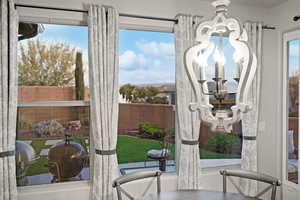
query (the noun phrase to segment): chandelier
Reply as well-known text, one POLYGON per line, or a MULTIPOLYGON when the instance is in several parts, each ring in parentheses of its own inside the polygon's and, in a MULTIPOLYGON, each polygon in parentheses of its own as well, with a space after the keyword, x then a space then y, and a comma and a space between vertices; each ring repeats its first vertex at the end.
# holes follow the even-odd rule
POLYGON ((255 74, 257 66, 257 59, 255 55, 252 51, 248 43, 248 38, 246 30, 242 27, 240 21, 235 18, 229 17, 227 11, 230 0, 218 0, 211 3, 216 9, 216 13, 212 20, 201 22, 196 29, 196 44, 188 49, 185 53, 185 67, 195 95, 195 102, 191 102, 189 107, 192 112, 198 111, 202 122, 209 124, 212 131, 216 132, 232 132, 232 125, 240 121, 242 113, 248 112, 252 107, 247 96, 255 74), (231 47, 233 54, 228 56, 228 51, 224 50, 225 43, 231 47), (228 98, 235 96, 232 104, 228 109, 228 98), (235 84, 234 92, 229 92, 228 87, 235 84), (225 69, 226 60, 229 60, 228 64, 225 69), (216 103, 209 103, 213 101, 216 103))

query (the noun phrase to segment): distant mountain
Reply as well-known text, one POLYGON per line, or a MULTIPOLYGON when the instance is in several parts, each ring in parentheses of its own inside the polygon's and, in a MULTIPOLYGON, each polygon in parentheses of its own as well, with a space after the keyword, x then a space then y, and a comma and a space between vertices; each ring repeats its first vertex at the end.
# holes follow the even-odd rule
POLYGON ((137 84, 140 86, 154 86, 155 87, 160 86, 171 85, 169 86, 174 85, 175 87, 175 83, 170 83, 166 82, 168 83, 162 83, 148 84, 144 83, 146 84, 137 84))

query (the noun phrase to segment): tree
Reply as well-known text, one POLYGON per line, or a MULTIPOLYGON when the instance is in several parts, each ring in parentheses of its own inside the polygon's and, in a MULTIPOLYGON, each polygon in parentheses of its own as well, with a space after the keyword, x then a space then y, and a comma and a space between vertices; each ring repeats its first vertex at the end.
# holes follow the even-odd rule
POLYGON ((126 84, 122 86, 119 90, 119 92, 126 101, 131 102, 132 102, 133 98, 133 92, 135 88, 136 87, 130 84, 126 84))
POLYGON ((144 87, 140 86, 137 86, 129 84, 124 84, 119 90, 120 93, 125 100, 132 103, 141 103, 160 104, 167 104, 168 102, 167 97, 161 97, 157 96, 159 92, 159 89, 155 87, 151 86, 144 87))
POLYGON ((75 54, 75 48, 73 48, 69 45, 64 43, 56 42, 49 45, 45 42, 38 39, 36 40, 28 40, 27 45, 21 44, 20 49, 20 57, 18 65, 19 69, 19 75, 18 79, 19 85, 42 86, 57 86, 70 85, 74 84, 74 76, 75 54))
POLYGON ((82 54, 81 52, 77 52, 76 55, 76 61, 75 76, 75 80, 76 96, 76 100, 84 100, 84 76, 83 69, 82 58, 82 54))
POLYGON ((289 78, 289 99, 290 97, 289 113, 290 117, 294 117, 298 116, 298 112, 299 100, 299 75, 295 75, 289 78))

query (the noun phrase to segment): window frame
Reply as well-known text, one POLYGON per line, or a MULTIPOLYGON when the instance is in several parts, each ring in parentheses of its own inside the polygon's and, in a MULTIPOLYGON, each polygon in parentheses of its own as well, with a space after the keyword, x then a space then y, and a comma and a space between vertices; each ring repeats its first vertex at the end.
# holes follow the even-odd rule
MULTIPOLYGON (((76 100, 72 101, 30 101, 18 102, 17 108, 32 107, 73 107, 90 106, 90 100, 76 100)), ((78 19, 76 20, 69 20, 57 18, 53 20, 48 19, 47 21, 46 18, 34 16, 26 16, 27 12, 23 13, 22 10, 27 8, 17 8, 21 10, 21 13, 19 18, 19 22, 36 23, 43 23, 59 25, 85 26, 88 24, 78 19)), ((72 186, 88 186, 91 180, 91 178, 88 180, 84 180, 72 182, 66 182, 51 184, 43 184, 23 186, 18 186, 18 191, 34 191, 39 188, 43 190, 51 185, 59 185, 58 187, 62 185, 67 186, 65 187, 72 186)), ((90 177, 92 176, 93 166, 91 163, 93 162, 93 156, 90 156, 90 167, 89 165, 90 173, 90 177)), ((60 11, 56 12, 64 12, 68 13, 68 16, 71 17, 73 12, 60 11)), ((93 140, 90 139, 90 149, 94 148, 93 147, 93 140)), ((31 10, 35 10, 37 11, 41 9, 33 8, 28 9, 31 10)), ((46 12, 48 11, 41 10, 41 12, 46 12)), ((54 187, 54 189, 59 189, 55 187, 54 187)), ((91 135, 88 136, 91 138, 91 135)), ((19 84, 17 87, 19 88, 19 84)))
MULTIPOLYGON (((19 22, 38 23, 42 23, 66 25, 88 26, 86 13, 76 13, 68 11, 55 11, 54 13, 62 13, 64 17, 60 18, 53 14, 53 12, 49 10, 40 9, 36 8, 27 8, 17 7, 19 14, 19 22), (41 17, 44 13, 48 16, 51 16, 51 18, 41 17), (56 18, 52 18, 52 16, 56 16, 56 18)), ((81 200, 85 196, 85 192, 88 196, 91 182, 91 178, 90 180, 86 180, 73 182, 65 182, 53 184, 34 185, 26 186, 20 186, 17 188, 19 193, 19 197, 23 197, 31 200, 34 195, 35 198, 40 196, 46 199, 52 199, 51 196, 45 198, 45 194, 55 192, 64 192, 71 191, 82 192, 84 193, 78 196, 81 200)), ((119 30, 123 29, 128 30, 146 31, 161 32, 174 33, 174 28, 173 23, 159 23, 159 26, 155 23, 149 23, 148 24, 149 20, 130 19, 132 20, 121 20, 119 26, 119 30)), ((44 102, 26 102, 18 103, 18 107, 26 107, 36 105, 41 106, 41 105, 45 106, 54 105, 67 106, 67 104, 76 106, 80 106, 89 104, 89 101, 80 101, 76 102, 74 101, 68 103, 67 101, 63 102, 59 102, 47 101, 48 105, 44 102)), ((221 169, 227 168, 230 169, 240 169, 240 165, 230 165, 226 166, 220 166, 214 167, 212 166, 208 168, 202 168, 203 175, 211 174, 216 173, 221 169)), ((177 176, 178 172, 178 162, 176 162, 176 172, 167 174, 167 176, 177 176)), ((179 137, 176 133, 176 142, 175 144, 176 152, 178 152, 179 137)), ((93 165, 90 165, 90 177, 92 177, 93 169, 93 165)), ((93 149, 93 140, 90 140, 90 148, 93 149)), ((177 153, 175 160, 178 160, 179 153, 177 153)), ((93 156, 90 157, 92 163, 93 156)), ((175 120, 175 128, 177 123, 175 120)))
MULTIPOLYGON (((288 71, 289 64, 288 59, 289 52, 288 49, 289 49, 288 45, 290 41, 295 40, 300 40, 300 29, 283 33, 282 48, 282 58, 283 56, 282 65, 283 66, 282 73, 282 178, 284 185, 291 186, 289 187, 300 189, 300 160, 298 157, 298 184, 288 180, 288 169, 287 165, 288 161, 288 143, 287 139, 288 133, 287 135, 288 127, 288 114, 289 116, 288 101, 289 103, 288 97, 289 91, 288 93, 289 86, 288 82, 289 78, 288 71)), ((298 156, 300 152, 300 142, 299 131, 298 133, 298 156)), ((298 117, 298 127, 300 127, 300 121, 298 117)), ((300 106, 298 109, 298 113, 300 113, 300 106)), ((299 84, 300 82, 300 76, 299 78, 299 84)), ((299 55, 299 60, 300 58, 300 53, 299 55)), ((300 50, 300 46, 299 44, 299 48, 300 50)), ((300 67, 299 65, 299 69, 300 71, 300 67)), ((300 86, 299 89, 300 91, 300 86)))

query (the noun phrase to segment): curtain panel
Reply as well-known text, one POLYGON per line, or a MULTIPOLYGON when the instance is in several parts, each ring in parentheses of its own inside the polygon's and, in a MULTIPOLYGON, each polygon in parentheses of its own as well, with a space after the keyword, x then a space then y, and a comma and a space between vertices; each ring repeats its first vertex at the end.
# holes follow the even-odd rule
POLYGON ((178 23, 174 28, 175 36, 176 64, 176 133, 179 140, 177 143, 177 165, 178 181, 177 185, 178 189, 200 189, 200 178, 201 172, 198 140, 199 136, 200 122, 199 114, 196 112, 192 113, 189 109, 189 103, 195 101, 195 95, 192 89, 192 86, 185 68, 184 57, 185 51, 195 43, 195 30, 196 26, 193 22, 198 25, 201 17, 181 14, 177 15, 178 23))
POLYGON ((118 50, 118 13, 114 8, 95 5, 90 5, 88 17, 89 31, 89 73, 91 96, 91 132, 95 150, 91 150, 93 153, 93 172, 91 191, 91 200, 109 200, 116 199, 116 194, 112 187, 113 180, 119 176, 116 152, 118 117, 118 75, 119 71, 118 50))
MULTIPOLYGON (((259 112, 260 100, 261 82, 262 60, 262 23, 248 22, 244 24, 244 26, 248 34, 248 41, 254 53, 257 57, 257 70, 249 93, 248 100, 253 106, 252 110, 250 112, 243 114, 242 119, 243 139, 241 168, 245 170, 257 171, 258 166, 257 159, 257 142, 256 138, 258 134, 259 130, 259 112)), ((257 181, 241 180, 241 188, 243 188, 244 193, 251 196, 256 194, 257 188, 257 181)))
POLYGON ((0 83, 1 81, 0 96, 1 101, 0 110, 0 200, 17 200, 17 195, 15 157, 16 121, 17 117, 17 46, 18 24, 18 16, 14 7, 14 3, 10 0, 0 0, 0 22, 1 20, 0 29, 0 83))

